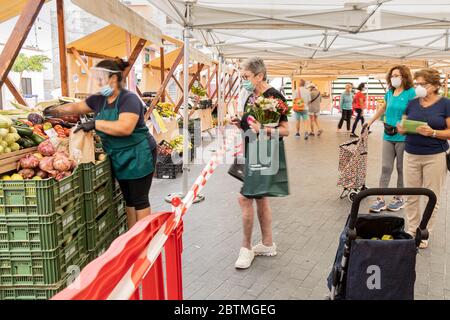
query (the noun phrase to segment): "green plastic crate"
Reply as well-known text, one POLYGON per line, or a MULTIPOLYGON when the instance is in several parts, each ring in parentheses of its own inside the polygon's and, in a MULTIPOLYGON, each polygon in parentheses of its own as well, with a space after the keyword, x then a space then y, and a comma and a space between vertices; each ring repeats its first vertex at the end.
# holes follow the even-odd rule
POLYGON ((83 183, 84 193, 89 193, 95 190, 102 185, 108 181, 109 181, 112 174, 109 159, 107 159, 97 164, 90 163, 82 164, 83 178, 83 183))
POLYGON ((31 251, 54 250, 60 246, 67 238, 79 230, 79 228, 83 225, 84 219, 81 208, 82 204, 82 198, 80 197, 51 215, 41 215, 34 217, 18 217, 12 216, 0 217, 0 252, 31 251))
POLYGON ((118 225, 115 231, 117 232, 115 234, 116 236, 117 237, 123 234, 128 231, 128 223, 127 218, 125 215, 118 223, 118 225))
POLYGON ((124 216, 126 215, 126 205, 124 200, 122 200, 124 199, 120 197, 113 200, 113 209, 115 212, 117 219, 119 220, 124 216))
POLYGON ((81 171, 78 167, 72 174, 59 182, 52 178, 41 180, 5 181, 0 181, 0 217, 22 216, 20 217, 29 216, 46 215, 57 211, 80 196, 82 193, 82 178, 81 171))
POLYGON ((113 190, 113 199, 122 198, 123 198, 123 195, 121 191, 120 186, 117 180, 115 178, 112 182, 113 190))
POLYGON ((28 286, 0 287, 0 300, 46 300, 51 298, 59 292, 66 288, 70 283, 74 281, 79 273, 78 273, 88 262, 87 256, 84 256, 81 261, 80 269, 72 269, 64 278, 53 285, 49 286, 36 285, 28 286))
POLYGON ((90 223, 94 222, 95 218, 97 217, 110 207, 112 202, 112 187, 109 181, 97 189, 90 193, 86 193, 84 196, 84 207, 85 219, 86 223, 90 223))
POLYGON ((111 230, 114 230, 116 228, 118 219, 117 218, 116 213, 112 205, 108 209, 95 219, 95 221, 87 223, 86 234, 86 238, 87 250, 90 251, 94 250, 98 244, 103 242, 111 233, 111 230))
POLYGON ((85 230, 83 226, 73 238, 59 248, 52 251, 30 252, 30 251, 21 253, 17 252, 0 252, 0 287, 23 285, 21 286, 46 285, 54 285, 64 278, 70 266, 80 266, 80 263, 85 255, 85 230))

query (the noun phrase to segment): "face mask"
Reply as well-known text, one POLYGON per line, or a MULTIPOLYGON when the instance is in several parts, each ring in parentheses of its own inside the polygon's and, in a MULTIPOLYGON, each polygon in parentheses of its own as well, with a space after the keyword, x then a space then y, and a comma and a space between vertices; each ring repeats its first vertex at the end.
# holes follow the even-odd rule
POLYGON ((391 79, 391 83, 394 88, 399 88, 401 86, 402 82, 402 78, 400 77, 392 77, 391 79))
POLYGON ((427 89, 422 86, 418 85, 415 89, 416 96, 420 98, 423 98, 427 96, 427 89))
POLYGON ((243 84, 243 86, 247 91, 252 92, 254 91, 255 87, 251 81, 249 80, 244 80, 242 84, 243 84))
POLYGON ((113 92, 113 89, 108 85, 104 85, 106 86, 103 86, 100 90, 101 95, 107 97, 111 96, 113 92))

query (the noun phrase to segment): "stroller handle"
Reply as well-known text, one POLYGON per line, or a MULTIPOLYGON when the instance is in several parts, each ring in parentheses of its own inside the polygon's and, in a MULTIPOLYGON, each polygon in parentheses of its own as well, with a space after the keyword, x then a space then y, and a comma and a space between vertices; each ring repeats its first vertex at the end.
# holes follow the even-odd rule
POLYGON ((423 195, 428 197, 428 201, 419 227, 420 231, 425 230, 430 219, 436 204, 437 198, 435 194, 432 190, 424 188, 371 188, 362 191, 357 194, 352 204, 349 225, 350 230, 355 228, 355 227, 361 201, 365 198, 369 196, 386 195, 423 195))

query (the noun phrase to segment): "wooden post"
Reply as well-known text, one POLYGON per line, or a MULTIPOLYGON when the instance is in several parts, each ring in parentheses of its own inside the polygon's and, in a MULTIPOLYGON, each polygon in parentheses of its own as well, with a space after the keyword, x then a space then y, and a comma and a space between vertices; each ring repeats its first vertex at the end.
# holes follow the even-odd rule
MULTIPOLYGON (((160 68, 161 84, 164 83, 165 75, 164 58, 164 47, 160 47, 160 68)), ((161 101, 164 102, 165 102, 165 90, 164 90, 161 96, 161 101)))
POLYGON ((83 68, 87 74, 89 73, 89 69, 87 65, 77 50, 73 47, 69 49, 72 54, 73 54, 75 58, 80 64, 81 68, 83 68))
MULTIPOLYGON (((14 97, 17 101, 19 103, 23 105, 28 106, 27 102, 25 100, 19 92, 15 85, 14 84, 8 76, 5 80, 5 84, 8 88, 14 97)), ((1 95, 1 91, 0 93, 1 95)))
POLYGON ((157 95, 156 96, 152 101, 150 106, 147 111, 145 115, 145 120, 148 120, 149 117, 154 108, 158 102, 167 85, 169 81, 172 77, 177 67, 180 63, 182 59, 184 53, 182 48, 179 53, 167 75, 165 78, 163 83, 158 91, 157 95))
MULTIPOLYGON (((130 63, 130 70, 127 75, 128 76, 123 75, 124 79, 127 78, 128 85, 128 89, 134 92, 135 92, 136 85, 135 76, 134 72, 129 72, 133 70, 133 68, 130 63)), ((127 55, 128 59, 131 55, 131 51, 132 41, 131 35, 129 32, 125 32, 125 38, 127 55)))
MULTIPOLYGON (((199 76, 204 66, 204 64, 199 64, 197 70, 197 71, 193 76, 191 80, 187 89, 189 91, 192 87, 196 80, 199 79, 199 76)), ((178 102, 175 108, 175 112, 178 112, 179 109, 184 100, 184 97, 182 97, 178 102)))
POLYGON ((1 87, 13 65, 15 60, 21 49, 28 35, 30 30, 38 15, 45 1, 46 0, 28 0, 24 7, 22 12, 17 22, 0 55, 0 87, 1 87))
POLYGON ((60 67, 61 86, 61 90, 62 96, 69 96, 68 75, 67 61, 66 50, 65 27, 64 18, 64 0, 57 0, 56 2, 57 10, 58 32, 59 57, 60 67))
POLYGON ((207 96, 210 97, 210 92, 211 94, 210 90, 211 74, 211 68, 209 65, 207 68, 207 81, 206 86, 207 92, 207 96))
POLYGON ((128 58, 128 63, 131 65, 124 70, 123 75, 126 78, 132 69, 137 59, 145 46, 147 41, 144 39, 140 39, 131 53, 128 58))

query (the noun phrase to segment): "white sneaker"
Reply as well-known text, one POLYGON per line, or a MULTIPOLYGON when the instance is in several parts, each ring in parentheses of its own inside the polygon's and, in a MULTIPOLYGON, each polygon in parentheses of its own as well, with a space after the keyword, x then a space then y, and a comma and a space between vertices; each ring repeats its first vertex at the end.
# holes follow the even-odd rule
POLYGON ((274 256, 277 254, 276 250, 277 248, 275 243, 272 244, 272 246, 266 246, 261 243, 260 243, 253 247, 253 251, 255 255, 260 256, 274 256))
POLYGON ((255 256, 254 252, 251 250, 246 249, 248 248, 242 247, 240 250, 238 259, 237 260, 235 264, 235 268, 241 269, 245 269, 250 267, 255 256))
POLYGON ((422 240, 419 246, 420 249, 426 249, 428 246, 428 240, 422 240))

